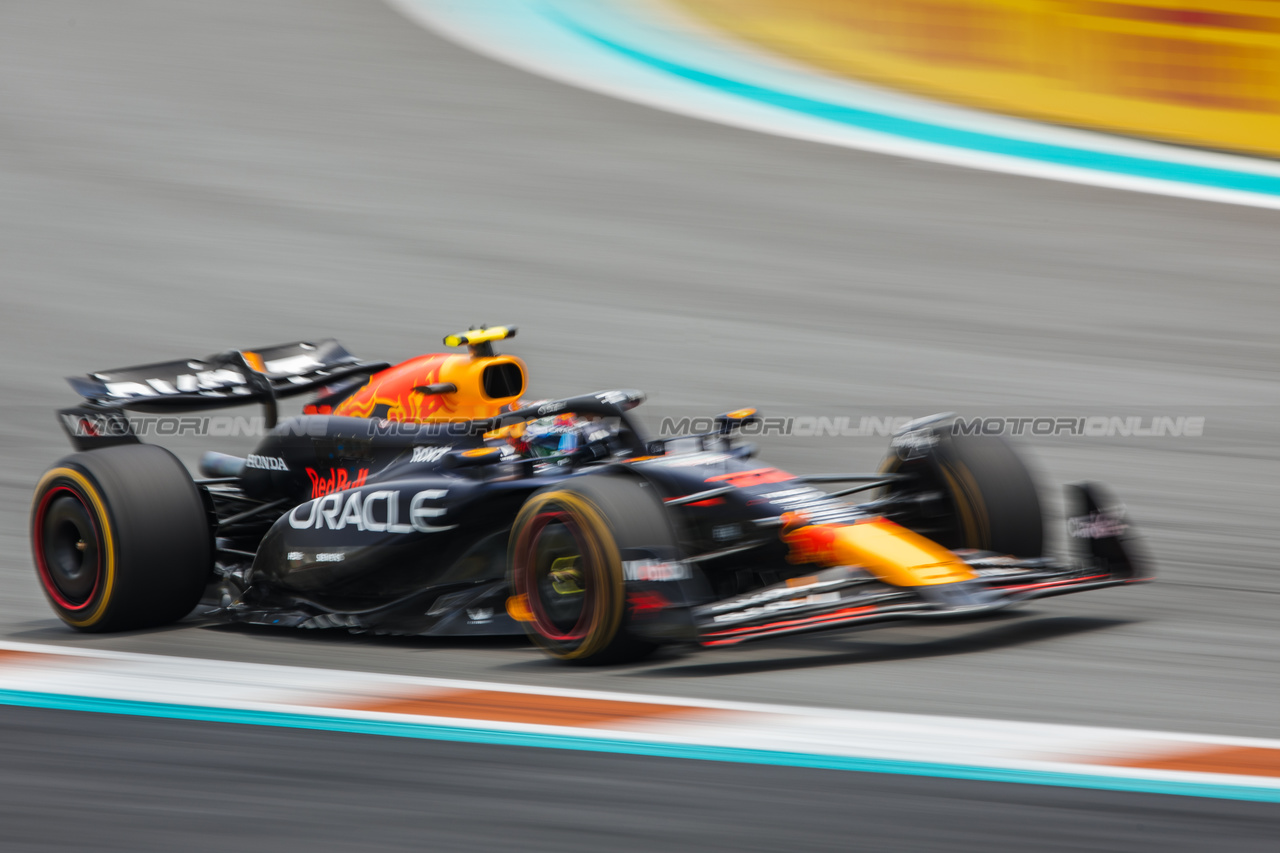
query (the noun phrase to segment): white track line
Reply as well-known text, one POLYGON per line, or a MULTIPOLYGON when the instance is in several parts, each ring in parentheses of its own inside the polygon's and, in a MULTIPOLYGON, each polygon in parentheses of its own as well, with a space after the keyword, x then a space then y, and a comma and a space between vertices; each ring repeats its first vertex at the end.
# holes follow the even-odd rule
POLYGON ((0 642, 0 704, 284 726, 629 753, 643 753, 774 764, 791 764, 965 778, 1001 778, 1012 781, 1280 801, 1280 777, 1263 775, 1265 766, 1280 770, 1280 741, 1102 728, 674 698, 97 651, 0 642), (1167 768, 1168 762, 1203 754, 1233 756, 1239 766, 1212 765, 1217 772, 1167 768))

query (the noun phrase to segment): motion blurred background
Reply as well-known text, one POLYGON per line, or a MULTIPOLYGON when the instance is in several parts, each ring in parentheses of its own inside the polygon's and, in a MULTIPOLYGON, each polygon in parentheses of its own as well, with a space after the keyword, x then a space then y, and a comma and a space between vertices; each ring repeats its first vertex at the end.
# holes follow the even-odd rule
POLYGON ((770 49, 846 76, 878 80, 950 100, 1039 119, 1200 146, 1270 155, 1280 154, 1280 10, 1269 0, 1125 0, 1119 3, 1084 0, 672 0, 713 25, 770 49))
MULTIPOLYGON (((472 52, 412 22, 382 0, 11 0, 0 7, 0 418, 0 638, 105 649, 683 696, 1277 738, 1280 466, 1275 212, 1047 181, 788 140, 658 111, 545 79, 472 52), (558 668, 521 643, 464 644, 238 630, 198 622, 131 635, 73 636, 46 609, 29 562, 26 525, 31 489, 42 471, 69 450, 53 410, 75 401, 65 375, 304 338, 337 337, 355 354, 393 361, 438 349, 440 336, 479 323, 514 323, 537 398, 612 387, 645 388, 648 423, 753 405, 772 417, 890 418, 950 410, 979 417, 1204 417, 1202 436, 1023 436, 1046 487, 1087 477, 1111 483, 1149 539, 1161 583, 1117 594, 1052 600, 991 623, 892 627, 869 634, 820 635, 600 672, 558 668)), ((1274 806, 1062 790, 440 744, 0 708, 0 847, 7 849, 589 849, 845 850, 854 834, 875 849, 1274 849, 1274 806)), ((877 0, 672 0, 658 12, 666 25, 832 73, 1022 117, 1264 157, 1280 153, 1280 13, 1264 0, 877 0)), ((875 466, 887 442, 874 434, 762 437, 762 459, 797 473, 875 466)), ((189 462, 211 442, 168 441, 189 462)), ((251 438, 214 448, 248 453, 251 438)))

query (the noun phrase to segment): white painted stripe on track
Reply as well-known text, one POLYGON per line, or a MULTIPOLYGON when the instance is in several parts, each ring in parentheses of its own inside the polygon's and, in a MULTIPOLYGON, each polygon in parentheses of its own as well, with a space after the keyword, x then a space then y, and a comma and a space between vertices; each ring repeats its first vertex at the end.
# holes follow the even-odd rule
POLYGON ((769 134, 959 166, 1125 190, 1268 208, 1280 208, 1280 163, 1062 128, 965 109, 825 75, 735 43, 688 22, 676 22, 674 12, 656 7, 653 0, 386 0, 411 19, 479 53, 551 79, 656 108, 769 134))
POLYGON ((1280 741, 1104 728, 704 700, 195 659, 0 642, 0 704, 66 708, 228 722, 254 723, 456 740, 494 739, 523 745, 680 755, 694 758, 824 766, 822 760, 854 760, 850 768, 956 777, 956 770, 1012 773, 1015 780, 1060 785, 1067 778, 1095 780, 1077 787, 1119 786, 1125 789, 1180 793, 1179 785, 1215 796, 1280 800, 1280 777, 1252 774, 1246 766, 1231 772, 1199 772, 1127 765, 1175 757, 1199 750, 1242 752, 1271 762, 1280 756, 1280 741))

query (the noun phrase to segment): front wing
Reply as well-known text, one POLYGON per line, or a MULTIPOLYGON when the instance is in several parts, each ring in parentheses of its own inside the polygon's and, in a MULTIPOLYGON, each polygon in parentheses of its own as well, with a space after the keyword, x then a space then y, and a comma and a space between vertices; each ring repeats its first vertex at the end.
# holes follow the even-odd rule
POLYGON ((974 575, 972 579, 934 585, 894 586, 858 566, 837 566, 709 603, 685 604, 670 600, 676 591, 660 583, 630 585, 631 630, 654 641, 694 643, 709 647, 733 645, 752 640, 908 618, 930 619, 978 615, 1038 598, 1152 581, 1153 573, 1133 536, 1124 508, 1112 501, 1094 483, 1068 487, 1069 504, 1076 508, 1066 528, 1080 555, 1078 560, 1023 559, 982 552, 955 551, 974 575))
POLYGON ((1088 566, 1056 566, 1044 561, 1015 561, 1008 558, 967 561, 978 579, 953 584, 906 588, 891 587, 857 567, 837 567, 712 604, 689 608, 683 621, 697 643, 709 647, 734 645, 746 641, 898 619, 960 617, 990 612, 1033 599, 1149 581, 1151 577, 1133 576, 1123 577, 1088 566))

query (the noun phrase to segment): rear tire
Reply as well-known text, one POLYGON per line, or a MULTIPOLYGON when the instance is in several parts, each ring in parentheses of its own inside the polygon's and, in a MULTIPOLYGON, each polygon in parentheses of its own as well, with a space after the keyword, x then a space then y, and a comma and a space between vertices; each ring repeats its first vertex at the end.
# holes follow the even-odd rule
POLYGON ((532 640, 554 659, 577 664, 606 664, 638 661, 653 652, 657 645, 639 638, 627 631, 627 607, 622 558, 628 548, 675 550, 676 540, 663 506, 647 485, 631 477, 594 474, 536 492, 525 502, 512 527, 509 550, 509 563, 514 595, 523 596, 529 611, 525 627, 532 640))
POLYGON ((889 496, 901 496, 905 490, 940 493, 941 499, 933 508, 933 515, 919 524, 903 522, 947 548, 991 551, 1023 558, 1041 558, 1044 550, 1044 519, 1034 479, 1025 463, 1002 437, 978 435, 963 436, 943 431, 935 432, 936 443, 918 457, 903 460, 897 453, 886 459, 881 471, 913 475, 911 479, 889 489, 889 496))
POLYGON ((71 627, 88 632, 122 631, 157 626, 182 619, 198 604, 211 572, 212 532, 200 494, 184 466, 165 448, 135 443, 78 453, 61 460, 40 479, 33 501, 30 532, 38 579, 55 613, 71 627))

